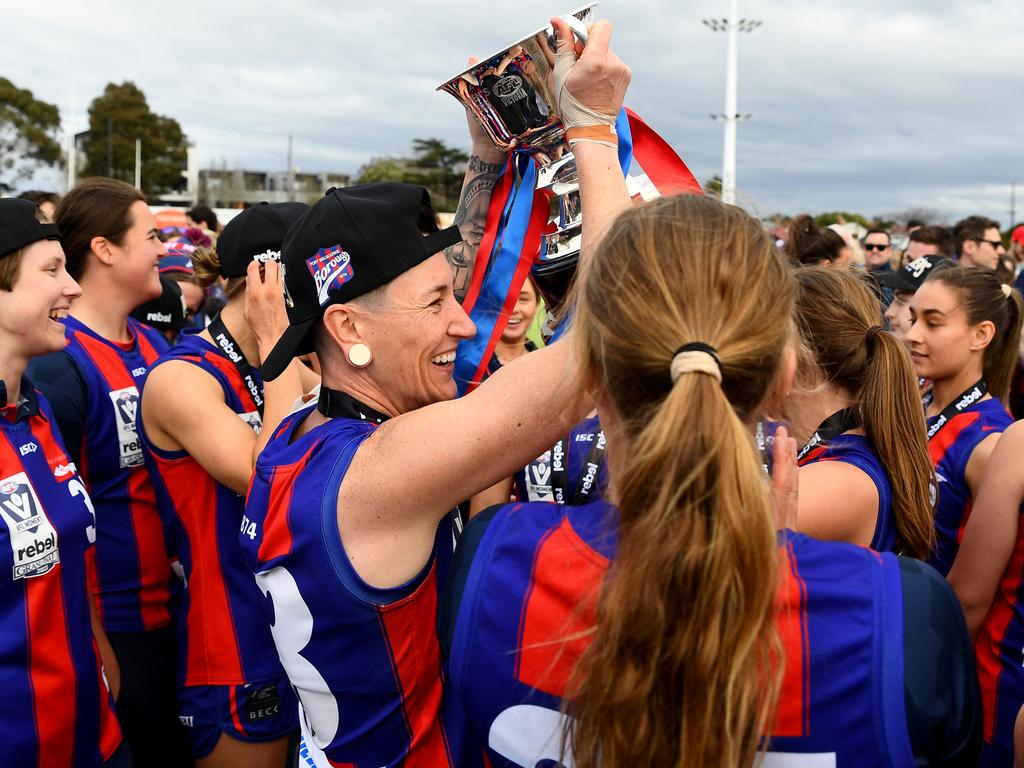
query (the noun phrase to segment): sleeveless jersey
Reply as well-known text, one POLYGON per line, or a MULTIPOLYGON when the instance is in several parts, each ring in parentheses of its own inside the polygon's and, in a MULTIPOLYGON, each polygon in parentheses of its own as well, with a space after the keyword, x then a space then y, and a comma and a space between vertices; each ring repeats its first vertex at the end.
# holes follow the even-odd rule
MULTIPOLYGON (((952 566, 972 507, 971 491, 966 478, 966 468, 974 448, 993 433, 1000 433, 1012 424, 1012 418, 998 399, 992 398, 969 405, 964 411, 953 416, 929 441, 928 449, 938 482, 938 497, 936 509, 936 548, 928 563, 946 577, 952 566)), ((933 417, 927 420, 930 427, 938 417, 933 417)))
MULTIPOLYGON (((576 508, 545 504, 514 504, 501 508, 487 524, 462 586, 457 571, 452 586, 463 589, 456 613, 453 608, 446 709, 462 727, 457 736, 463 764, 508 768, 558 764, 561 730, 561 700, 574 665, 590 640, 584 632, 594 624, 597 591, 615 553, 616 510, 602 501, 576 508)), ((843 543, 821 542, 788 531, 780 534, 782 572, 778 626, 786 654, 786 668, 766 766, 914 766, 904 704, 901 583, 898 557, 843 543)), ((470 525, 463 546, 476 535, 470 525)))
POLYGON ((454 530, 449 517, 439 523, 433 554, 421 572, 405 585, 389 589, 371 588, 356 574, 343 547, 337 521, 337 499, 342 480, 357 450, 376 427, 371 422, 337 417, 292 440, 297 428, 316 406, 309 406, 287 417, 259 457, 247 499, 240 538, 246 559, 267 599, 264 603, 280 659, 300 701, 300 764, 322 768, 443 768, 454 765, 448 745, 447 724, 441 717, 442 673, 436 629, 437 599, 451 560, 454 530))
POLYGON ((83 480, 66 453, 47 402, 23 379, 23 399, 15 423, 0 414, 0 655, 0 765, 46 768, 94 768, 111 756, 121 742, 121 733, 112 709, 112 699, 102 675, 98 653, 93 638, 85 573, 96 536, 96 517, 83 480))
MULTIPOLYGON (((265 601, 242 555, 238 539, 244 511, 245 497, 216 481, 187 451, 165 451, 149 443, 140 421, 140 432, 146 444, 158 506, 172 550, 177 554, 185 584, 182 602, 177 610, 177 620, 180 686, 210 685, 234 686, 281 677, 283 673, 261 605, 265 601)), ((223 352, 197 335, 198 330, 184 334, 179 344, 157 360, 156 367, 171 359, 189 363, 206 372, 220 384, 226 405, 257 432, 263 427, 258 409, 239 372, 223 352)))
POLYGON ((983 701, 985 754, 989 761, 982 761, 986 765, 998 765, 1000 756, 1004 765, 1012 765, 1014 748, 1014 725, 1018 711, 1024 703, 1024 524, 1018 528, 1017 541, 1006 569, 1002 577, 991 607, 976 637, 975 648, 983 701))
POLYGON ((603 434, 598 417, 594 415, 573 428, 568 436, 536 459, 532 461, 515 475, 515 486, 516 498, 520 501, 556 501, 554 476, 561 466, 565 479, 566 503, 571 503, 574 495, 583 482, 590 490, 589 500, 593 501, 603 497, 607 484, 606 464, 603 460, 603 434), (592 461, 594 445, 600 441, 602 457, 599 461, 592 461))
POLYGON ((896 543, 896 529, 892 511, 892 487, 886 471, 867 438, 861 435, 845 433, 837 436, 824 445, 814 448, 799 463, 801 467, 823 461, 835 461, 849 464, 866 473, 875 485, 879 500, 876 524, 870 547, 877 551, 893 551, 896 543))

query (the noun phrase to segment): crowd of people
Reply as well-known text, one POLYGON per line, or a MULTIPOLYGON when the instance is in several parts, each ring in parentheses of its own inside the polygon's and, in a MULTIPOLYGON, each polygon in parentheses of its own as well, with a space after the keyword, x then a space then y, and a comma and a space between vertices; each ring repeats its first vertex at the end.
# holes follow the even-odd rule
POLYGON ((610 47, 611 26, 599 21, 579 51, 565 22, 556 18, 558 107, 579 172, 584 237, 572 280, 527 279, 479 388, 457 398, 453 361, 476 329, 461 305, 466 283, 503 157, 477 128, 456 226, 440 229, 426 190, 403 183, 377 183, 330 190, 318 202, 253 205, 222 227, 204 205, 189 212, 189 227, 160 230, 140 191, 116 179, 86 178, 66 194, 0 200, 0 533, 1 765, 224 768, 650 766, 1005 766, 1024 765, 1024 441, 1021 348, 1024 227, 1013 232, 1007 252, 997 222, 972 215, 950 229, 918 224, 899 253, 886 229, 870 229, 857 241, 798 216, 782 244, 745 211, 696 194, 632 202, 618 161, 614 127, 631 75, 610 47), (527 339, 542 298, 550 314, 546 345, 527 339))

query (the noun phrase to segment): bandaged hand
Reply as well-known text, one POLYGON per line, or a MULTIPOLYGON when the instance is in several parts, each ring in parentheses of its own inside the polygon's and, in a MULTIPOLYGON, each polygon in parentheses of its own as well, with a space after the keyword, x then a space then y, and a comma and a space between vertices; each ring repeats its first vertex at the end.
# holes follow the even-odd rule
POLYGON ((612 26, 606 20, 598 21, 590 27, 587 43, 578 58, 575 49, 575 38, 567 22, 558 17, 551 21, 557 35, 557 50, 555 55, 552 76, 557 108, 571 146, 578 141, 587 141, 616 146, 617 138, 614 127, 631 77, 630 70, 609 47, 612 26))

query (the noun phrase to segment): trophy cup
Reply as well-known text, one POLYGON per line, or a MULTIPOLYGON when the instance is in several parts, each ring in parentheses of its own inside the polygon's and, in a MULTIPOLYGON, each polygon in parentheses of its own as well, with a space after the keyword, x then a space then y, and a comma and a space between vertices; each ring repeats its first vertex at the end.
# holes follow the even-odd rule
MULTIPOLYGON (((582 238, 581 208, 577 170, 558 113, 551 75, 556 47, 553 29, 547 26, 463 71, 438 88, 454 96, 469 110, 494 145, 505 152, 517 149, 529 152, 537 164, 537 189, 551 191, 554 203, 549 221, 556 231, 543 236, 538 260, 533 269, 535 278, 558 274, 566 282, 574 270, 582 238)), ((579 40, 585 44, 588 23, 593 21, 595 2, 563 17, 579 40)), ((544 279, 538 281, 544 294, 544 279)))

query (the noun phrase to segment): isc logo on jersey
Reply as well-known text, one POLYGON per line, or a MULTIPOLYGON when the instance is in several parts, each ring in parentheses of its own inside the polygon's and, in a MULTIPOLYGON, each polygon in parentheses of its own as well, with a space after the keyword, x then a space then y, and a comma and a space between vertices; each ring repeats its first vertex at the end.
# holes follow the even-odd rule
POLYGON ((354 276, 354 272, 349 254, 343 250, 342 245, 338 244, 330 247, 319 249, 314 256, 306 260, 307 265, 315 283, 320 306, 324 306, 328 300, 329 291, 339 289, 354 276))
POLYGON ((115 414, 119 447, 120 467, 125 468, 142 465, 144 461, 142 451, 141 441, 138 435, 136 424, 139 395, 138 389, 133 386, 109 392, 115 414))
POLYGON ((55 529, 46 516, 38 497, 26 473, 21 472, 0 481, 0 513, 7 524, 13 559, 13 579, 19 579, 40 576, 52 570, 59 562, 58 537, 55 529))

